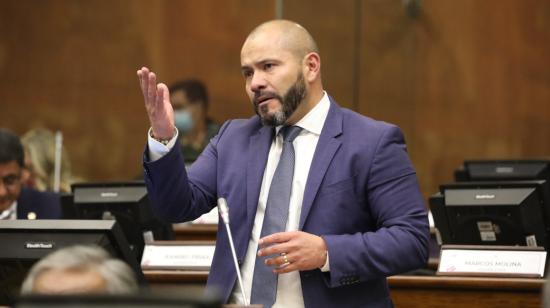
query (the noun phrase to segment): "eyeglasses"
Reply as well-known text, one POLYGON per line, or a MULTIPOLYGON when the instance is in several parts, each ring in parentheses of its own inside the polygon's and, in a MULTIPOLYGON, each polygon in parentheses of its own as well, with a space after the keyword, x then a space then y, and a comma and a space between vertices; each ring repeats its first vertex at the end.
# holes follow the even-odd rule
POLYGON ((8 187, 12 187, 18 184, 20 179, 20 175, 12 174, 11 174, 4 177, 0 178, 0 182, 4 184, 4 186, 8 187))

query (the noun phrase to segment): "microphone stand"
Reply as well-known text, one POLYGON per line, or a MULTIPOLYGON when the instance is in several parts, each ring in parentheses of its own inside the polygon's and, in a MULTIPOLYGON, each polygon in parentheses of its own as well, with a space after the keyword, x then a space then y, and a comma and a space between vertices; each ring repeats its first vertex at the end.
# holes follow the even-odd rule
POLYGON ((244 305, 247 306, 249 305, 248 301, 246 297, 243 284, 239 266, 237 260, 236 251, 233 243, 232 236, 229 224, 229 211, 226 200, 223 198, 218 198, 218 206, 220 211, 220 215, 226 227, 226 232, 227 230, 231 250, 233 258, 234 264, 237 274, 238 281, 241 291, 241 293, 244 305))

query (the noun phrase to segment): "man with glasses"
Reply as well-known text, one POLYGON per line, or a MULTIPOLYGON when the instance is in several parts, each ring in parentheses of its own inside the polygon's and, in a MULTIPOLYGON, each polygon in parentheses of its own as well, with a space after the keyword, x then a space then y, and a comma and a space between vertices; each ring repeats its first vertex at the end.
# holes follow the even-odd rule
POLYGON ((19 137, 7 129, 0 128, 0 219, 56 219, 61 217, 60 195, 50 192, 41 192, 28 188, 22 186, 21 176, 24 165, 24 151, 19 137))

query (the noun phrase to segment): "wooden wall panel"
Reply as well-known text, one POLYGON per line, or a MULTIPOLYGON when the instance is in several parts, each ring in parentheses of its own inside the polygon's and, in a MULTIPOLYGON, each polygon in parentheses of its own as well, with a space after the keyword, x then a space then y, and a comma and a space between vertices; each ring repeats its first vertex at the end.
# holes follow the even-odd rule
POLYGON ((406 134, 410 153, 419 175, 423 192, 426 196, 436 191, 439 184, 452 180, 452 172, 464 159, 531 158, 550 156, 550 39, 550 3, 543 1, 492 0, 488 1, 424 1, 421 13, 416 19, 408 16, 399 2, 380 1, 372 0, 363 2, 362 57, 360 80, 361 90, 359 112, 400 125, 406 134))
MULTIPOLYGON (((542 0, 463 0, 424 0, 418 17, 409 16, 401 1, 375 0, 303 1, 283 1, 283 16, 301 22, 314 35, 321 49, 324 86, 338 102, 363 114, 399 125, 404 130, 425 197, 436 191, 438 184, 452 180, 452 171, 466 158, 525 158, 550 156, 550 2, 542 0)), ((211 113, 217 121, 253 115, 239 71, 239 53, 246 34, 257 24, 275 17, 275 0, 138 1, 66 1, 62 0, 32 1, 5 0, 0 2, 0 124, 21 133, 38 124, 63 131, 76 173, 93 180, 127 179, 139 173, 144 136, 148 126, 135 75, 136 69, 143 65, 150 65, 166 83, 189 77, 197 77, 206 81, 211 93, 211 113)))
POLYGON ((274 18, 275 5, 273 1, 240 0, 224 1, 209 0, 211 1, 166 1, 163 25, 163 35, 166 48, 163 53, 165 59, 161 67, 161 72, 165 73, 167 82, 172 82, 184 78, 194 77, 203 80, 209 87, 211 99, 211 107, 210 114, 220 122, 232 118, 251 117, 254 113, 251 102, 245 92, 245 84, 240 69, 240 51, 246 37, 253 28, 263 22, 274 18))
POLYGON ((273 18, 274 6, 272 1, 233 0, 229 1, 155 1, 135 0, 114 1, 17 1, 0 1, 0 73, 3 77, 0 83, 0 126, 8 127, 21 134, 33 127, 40 125, 64 132, 64 139, 72 160, 74 173, 91 180, 113 180, 133 178, 141 173, 141 158, 148 123, 135 71, 143 65, 149 65, 158 72, 161 79, 168 83, 184 77, 200 77, 212 90, 212 111, 220 121, 230 118, 251 116, 253 112, 244 93, 244 82, 240 76, 239 61, 240 47, 247 33, 259 22, 273 18))
POLYGON ((309 31, 316 41, 320 50, 323 85, 327 92, 342 106, 355 109, 356 97, 356 92, 354 87, 355 55, 356 42, 354 29, 356 20, 355 6, 356 0, 340 0, 336 6, 334 1, 328 0, 304 0, 300 1, 284 1, 283 10, 283 18, 295 21, 301 24, 309 31))

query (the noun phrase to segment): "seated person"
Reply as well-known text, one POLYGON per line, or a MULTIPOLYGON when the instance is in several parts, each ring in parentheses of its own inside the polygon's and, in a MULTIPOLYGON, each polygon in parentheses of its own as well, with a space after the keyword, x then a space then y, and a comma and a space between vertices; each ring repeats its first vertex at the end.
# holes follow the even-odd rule
POLYGON ((31 269, 21 288, 21 294, 128 294, 137 293, 138 289, 137 281, 133 271, 127 264, 120 260, 112 258, 105 250, 98 246, 89 246, 77 245, 58 250, 48 255, 34 265, 31 269))
POLYGON ((189 163, 195 161, 211 139, 216 135, 219 129, 219 125, 213 121, 207 116, 208 104, 208 95, 207 90, 204 84, 197 80, 190 79, 178 82, 174 84, 170 87, 171 98, 170 100, 174 109, 175 125, 179 131, 183 154, 186 162, 189 163))
POLYGON ((6 129, 0 128, 0 219, 57 219, 61 218, 60 195, 50 192, 40 192, 36 190, 22 186, 22 172, 24 165, 24 151, 19 137, 12 132, 6 129))
MULTIPOLYGON (((55 191, 54 179, 56 152, 56 134, 48 129, 42 128, 35 128, 27 132, 20 138, 25 150, 25 168, 23 176, 23 183, 30 187, 35 188, 41 191, 55 191)), ((74 180, 71 174, 71 167, 69 157, 66 150, 63 146, 61 150, 59 189, 60 192, 71 192, 70 186, 74 180)))

